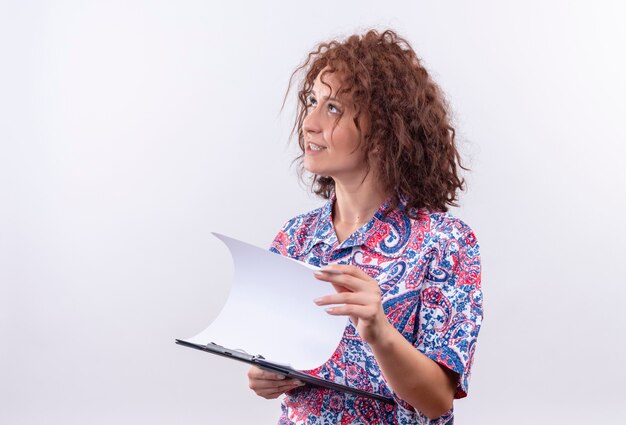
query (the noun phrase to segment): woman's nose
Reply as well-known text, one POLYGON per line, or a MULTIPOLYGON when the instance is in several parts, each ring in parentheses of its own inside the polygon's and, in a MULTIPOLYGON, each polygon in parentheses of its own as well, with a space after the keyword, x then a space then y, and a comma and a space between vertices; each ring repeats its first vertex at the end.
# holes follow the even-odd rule
POLYGON ((317 107, 309 107, 309 108, 303 121, 303 131, 306 133, 316 133, 321 131, 319 116, 317 107))

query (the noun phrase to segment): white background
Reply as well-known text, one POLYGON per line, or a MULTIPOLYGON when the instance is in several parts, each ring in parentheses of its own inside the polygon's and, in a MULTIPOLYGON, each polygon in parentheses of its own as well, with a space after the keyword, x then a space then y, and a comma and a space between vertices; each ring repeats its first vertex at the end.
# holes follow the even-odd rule
POLYGON ((461 209, 452 211, 475 229, 482 251, 486 315, 479 342, 469 398, 456 402, 458 424, 609 423, 623 417, 618 408, 626 379, 624 243, 626 236, 624 182, 626 74, 624 8, 619 1, 407 1, 285 2, 121 1, 0 1, 0 424, 163 424, 274 423, 279 413, 278 402, 259 399, 246 387, 245 366, 174 345, 173 339, 192 336, 207 325, 225 298, 232 266, 225 248, 208 233, 214 230, 266 247, 286 219, 320 205, 297 180, 288 139, 294 103, 279 113, 289 76, 317 42, 371 28, 393 28, 409 39, 450 100, 462 150, 472 171, 461 209))

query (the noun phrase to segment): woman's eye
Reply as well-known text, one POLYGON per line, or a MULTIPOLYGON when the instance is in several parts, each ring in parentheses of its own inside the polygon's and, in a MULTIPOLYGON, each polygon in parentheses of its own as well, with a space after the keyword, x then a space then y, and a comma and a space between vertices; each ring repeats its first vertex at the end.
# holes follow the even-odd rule
POLYGON ((338 108, 334 105, 332 104, 328 104, 328 108, 331 113, 338 113, 340 112, 338 108))
POLYGON ((315 106, 316 102, 315 98, 312 96, 308 96, 306 100, 306 107, 315 106))

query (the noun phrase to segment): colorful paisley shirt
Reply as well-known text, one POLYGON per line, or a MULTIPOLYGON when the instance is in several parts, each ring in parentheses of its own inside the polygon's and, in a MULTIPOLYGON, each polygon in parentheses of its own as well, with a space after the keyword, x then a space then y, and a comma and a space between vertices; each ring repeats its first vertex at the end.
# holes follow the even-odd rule
MULTIPOLYGON (((378 281, 381 290, 385 314, 394 327, 423 354, 459 375, 455 398, 466 397, 477 337, 483 316, 479 248, 472 230, 460 220, 447 213, 417 210, 417 219, 410 218, 402 204, 384 216, 389 202, 384 203, 369 222, 339 244, 332 223, 332 199, 322 207, 289 220, 273 241, 270 251, 318 266, 330 264, 354 264, 378 281)), ((279 424, 438 424, 453 424, 453 409, 436 419, 430 420, 394 394, 386 382, 369 345, 361 339, 350 320, 337 349, 326 363, 308 373, 336 382, 394 398, 397 403, 389 404, 343 392, 307 385, 288 392, 282 402, 279 424)))

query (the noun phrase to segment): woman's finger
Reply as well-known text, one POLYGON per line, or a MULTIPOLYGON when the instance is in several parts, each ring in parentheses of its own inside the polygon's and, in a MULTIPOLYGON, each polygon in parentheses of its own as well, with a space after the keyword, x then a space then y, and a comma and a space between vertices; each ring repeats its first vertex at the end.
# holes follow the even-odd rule
POLYGON ((288 380, 291 382, 283 384, 276 385, 276 381, 265 381, 266 384, 270 383, 271 385, 267 387, 257 387, 251 384, 251 389, 259 396, 269 399, 273 399, 288 391, 295 389, 304 385, 305 384, 301 382, 296 380, 288 380))
POLYGON ((359 278, 372 278, 368 274, 358 267, 353 265, 337 264, 332 264, 326 266, 321 269, 321 271, 329 271, 334 274, 337 274, 338 271, 342 274, 350 275, 359 278))
POLYGON ((274 399, 278 397, 286 392, 291 390, 297 388, 297 386, 295 387, 291 387, 282 389, 278 391, 270 391, 261 393, 257 392, 257 396, 258 395, 267 399, 274 399))
POLYGON ((250 380, 250 388, 258 392, 259 391, 266 392, 264 393, 275 391, 283 391, 303 385, 301 381, 293 379, 281 381, 265 380, 250 380))
POLYGON ((342 293, 333 294, 321 297, 314 300, 315 304, 322 306, 322 305, 341 304, 349 304, 362 305, 377 304, 380 302, 380 298, 374 294, 361 292, 340 292, 342 293))
POLYGON ((351 304, 346 304, 348 305, 336 306, 327 308, 326 310, 328 314, 338 316, 348 316, 355 317, 359 319, 368 320, 373 320, 376 316, 377 312, 377 308, 371 305, 363 306, 351 304))
POLYGON ((259 379, 268 380, 281 381, 287 379, 284 375, 264 370, 255 366, 251 366, 248 371, 248 379, 259 379))
MULTIPOLYGON (((344 287, 351 291, 355 292, 361 290, 365 290, 375 285, 370 281, 359 278, 352 275, 346 274, 326 273, 322 271, 315 271, 314 276, 319 280, 326 281, 339 286, 344 287)), ((376 288, 378 287, 376 283, 376 288)))

